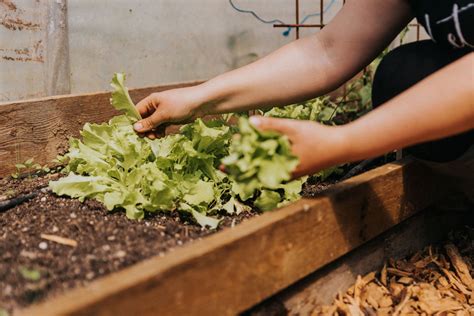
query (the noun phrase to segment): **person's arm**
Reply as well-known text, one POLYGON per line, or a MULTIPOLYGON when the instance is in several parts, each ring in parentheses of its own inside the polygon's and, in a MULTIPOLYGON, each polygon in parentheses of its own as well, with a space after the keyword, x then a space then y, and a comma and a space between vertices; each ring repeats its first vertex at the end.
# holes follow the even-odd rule
POLYGON ((342 163, 360 160, 381 155, 395 149, 442 138, 457 134, 474 128, 474 52, 447 66, 423 80, 414 86, 357 120, 346 125, 335 127, 324 126, 313 122, 258 117, 252 116, 251 120, 258 128, 278 131, 287 134, 292 143, 293 152, 300 158, 300 164, 295 172, 295 176, 311 174, 324 168, 342 163))
POLYGON ((137 108, 145 119, 136 124, 137 131, 145 133, 163 122, 179 122, 199 115, 242 111, 259 108, 284 105, 318 96, 333 90, 356 74, 380 53, 406 25, 413 16, 407 0, 349 0, 333 20, 322 30, 315 35, 290 43, 266 57, 246 66, 219 76, 199 86, 156 93, 149 96, 137 104, 137 108))

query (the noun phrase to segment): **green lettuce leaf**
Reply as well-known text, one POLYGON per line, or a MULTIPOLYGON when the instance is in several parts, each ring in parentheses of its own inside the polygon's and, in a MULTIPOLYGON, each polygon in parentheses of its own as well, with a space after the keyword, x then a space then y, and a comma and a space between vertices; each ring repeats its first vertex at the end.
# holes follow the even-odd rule
POLYGON ((266 211, 271 210, 277 207, 281 200, 282 200, 280 195, 278 192, 267 190, 262 190, 260 195, 255 201, 255 206, 256 206, 261 210, 266 211))
POLYGON ((247 118, 241 117, 238 126, 239 134, 235 135, 229 149, 229 155, 223 158, 222 162, 232 181, 232 192, 243 201, 247 201, 256 197, 255 206, 262 210, 268 210, 286 200, 294 200, 296 196, 293 191, 298 187, 300 192, 302 181, 298 180, 289 182, 291 178, 291 174, 298 164, 298 159, 291 152, 291 146, 286 136, 273 132, 261 132, 254 128, 249 122, 247 118), (282 186, 287 186, 290 193, 288 198, 284 189, 281 196, 277 191, 282 189, 282 186))
POLYGON ((136 108, 128 92, 128 90, 125 86, 125 73, 116 73, 112 80, 111 85, 114 89, 110 101, 113 107, 118 110, 122 112, 135 122, 141 119, 141 117, 136 108))

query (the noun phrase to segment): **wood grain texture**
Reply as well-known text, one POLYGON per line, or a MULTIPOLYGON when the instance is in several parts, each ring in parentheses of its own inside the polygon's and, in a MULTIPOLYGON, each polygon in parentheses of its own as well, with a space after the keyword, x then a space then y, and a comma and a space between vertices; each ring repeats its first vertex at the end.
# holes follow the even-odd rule
MULTIPOLYGON (((34 157, 35 161, 42 164, 50 162, 60 152, 66 151, 67 139, 71 136, 78 136, 81 128, 87 122, 97 123, 107 121, 113 116, 118 114, 110 105, 109 101, 110 95, 109 91, 100 93, 58 96, 39 99, 13 102, 0 104, 0 177, 5 176, 14 171, 14 164, 34 157)), ((135 89, 130 90, 131 97, 136 102, 154 92, 195 85, 201 82, 190 82, 135 89)))
POLYGON ((405 161, 386 165, 338 184, 318 197, 311 199, 304 199, 274 212, 269 212, 243 223, 232 229, 227 229, 176 250, 163 258, 155 257, 96 281, 86 287, 77 289, 20 312, 24 315, 233 315, 254 305, 385 231, 441 198, 439 182, 428 170, 413 162, 405 161))

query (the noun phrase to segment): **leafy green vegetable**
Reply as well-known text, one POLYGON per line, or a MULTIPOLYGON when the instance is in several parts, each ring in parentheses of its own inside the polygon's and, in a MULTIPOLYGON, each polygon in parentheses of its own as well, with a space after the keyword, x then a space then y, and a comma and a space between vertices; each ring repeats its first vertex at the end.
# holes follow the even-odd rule
POLYGON ((118 110, 124 112, 128 117, 134 121, 140 120, 141 117, 129 95, 128 90, 125 86, 124 82, 125 82, 125 73, 116 73, 113 78, 111 85, 114 90, 112 93, 111 104, 118 110))
POLYGON ((265 132, 259 131, 252 126, 246 118, 240 117, 238 126, 239 134, 234 135, 229 151, 229 155, 222 160, 223 163, 232 181, 232 192, 243 201, 255 198, 255 206, 262 210, 269 210, 286 201, 290 201, 298 198, 300 194, 294 195, 294 191, 300 192, 304 179, 292 181, 290 186, 287 182, 291 179, 291 174, 298 164, 298 159, 291 152, 291 147, 289 141, 285 136, 272 132, 265 132), (291 194, 286 194, 285 187, 291 188, 291 194))
POLYGON ((30 158, 22 163, 19 163, 15 164, 16 172, 12 173, 11 176, 12 178, 17 179, 19 178, 21 173, 23 172, 25 173, 29 173, 28 177, 32 176, 37 175, 41 172, 49 173, 51 171, 49 167, 46 165, 42 166, 39 164, 34 162, 34 158, 30 158))
POLYGON ((302 103, 294 104, 279 108, 276 107, 262 114, 265 116, 281 118, 288 118, 302 120, 307 120, 316 121, 327 124, 333 124, 332 119, 338 111, 337 105, 333 102, 327 97, 319 97, 302 103))
POLYGON ((269 210, 273 209, 277 207, 281 200, 281 197, 279 193, 274 191, 263 189, 260 194, 260 196, 256 199, 255 204, 255 206, 262 210, 269 210))
POLYGON ((124 209, 128 218, 141 219, 148 212, 176 210, 190 214, 200 225, 215 228, 220 221, 216 216, 221 210, 230 214, 251 210, 243 201, 250 205, 253 200, 258 208, 266 210, 298 198, 303 180, 287 182, 298 161, 291 153, 289 141, 279 134, 258 132, 243 117, 238 127, 240 132, 232 142, 232 136, 236 131, 235 127, 230 127, 224 120, 204 121, 199 119, 182 127, 180 133, 153 140, 139 137, 134 131, 132 125, 139 117, 125 87, 123 74, 115 74, 112 84, 115 90, 112 94, 111 105, 126 114, 112 118, 108 123, 96 124, 85 124, 81 133, 81 140, 72 137, 68 153, 58 159, 68 162, 64 170, 67 176, 49 184, 52 191, 59 195, 66 195, 80 200, 95 199, 102 202, 108 210, 124 209), (242 170, 244 176, 232 171, 230 177, 218 169, 222 159, 235 165, 231 170, 242 170), (243 155, 238 154, 241 149, 245 150, 243 155))
MULTIPOLYGON (((167 211, 179 208, 192 213, 197 220, 196 212, 202 212, 204 217, 213 210, 211 204, 221 205, 215 202, 223 186, 220 182, 225 177, 217 170, 218 160, 224 153, 223 149, 230 138, 229 127, 221 125, 210 128, 201 120, 184 127, 182 135, 173 135, 152 141, 146 138, 141 138, 134 132, 128 116, 117 116, 108 123, 100 124, 86 124, 81 134, 83 140, 71 139, 69 152, 65 155, 69 160, 67 168, 69 176, 50 182, 51 190, 60 195, 67 195, 81 200, 92 198, 99 200, 110 210, 120 207, 125 209, 129 218, 140 219, 144 217, 145 211, 167 211), (207 131, 201 135, 195 131, 207 131), (222 144, 222 148, 213 145, 222 144), (211 150, 205 151, 207 145, 211 150), (189 139, 186 134, 193 137, 189 139)), ((215 222, 208 220, 214 226, 215 222)))
POLYGON ((117 73, 112 82, 116 90, 112 95, 111 104, 119 110, 125 111, 125 115, 116 116, 107 123, 99 124, 86 123, 81 132, 82 140, 71 138, 69 152, 61 160, 67 159, 68 163, 65 169, 68 176, 49 183, 51 189, 58 195, 65 195, 82 200, 89 198, 100 200, 110 210, 121 208, 125 210, 128 217, 134 219, 141 219, 148 212, 177 210, 191 214, 198 223, 215 228, 220 220, 212 217, 220 210, 235 212, 235 209, 243 209, 236 199, 232 199, 231 184, 227 176, 217 169, 221 159, 227 155, 232 133, 231 128, 222 121, 205 122, 200 119, 182 127, 181 134, 171 135, 155 140, 139 137, 132 128, 132 124, 137 117, 133 116, 132 103, 127 101, 129 97, 123 84, 123 76, 117 73))

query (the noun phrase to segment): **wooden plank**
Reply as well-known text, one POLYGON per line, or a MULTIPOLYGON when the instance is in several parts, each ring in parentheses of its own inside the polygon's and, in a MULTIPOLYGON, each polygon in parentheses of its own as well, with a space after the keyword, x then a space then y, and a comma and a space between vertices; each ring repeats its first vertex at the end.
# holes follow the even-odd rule
POLYGON ((231 229, 227 229, 176 250, 163 258, 155 257, 96 281, 85 287, 74 290, 23 311, 21 315, 110 315, 125 314, 148 315, 233 315, 250 307, 359 246, 433 203, 441 196, 439 182, 430 172, 417 163, 405 161, 386 165, 338 184, 317 198, 301 200, 277 211, 269 212, 231 229))
MULTIPOLYGON (((14 171, 14 164, 34 157, 36 162, 44 164, 51 161, 58 153, 66 149, 68 136, 77 136, 84 123, 89 122, 105 122, 117 113, 110 105, 109 101, 110 95, 109 91, 89 94, 57 96, 31 100, 13 102, 0 104, 0 177, 5 176, 14 171)), ((154 92, 195 85, 202 82, 185 83, 164 85, 130 90, 131 97, 136 102, 154 92)))

